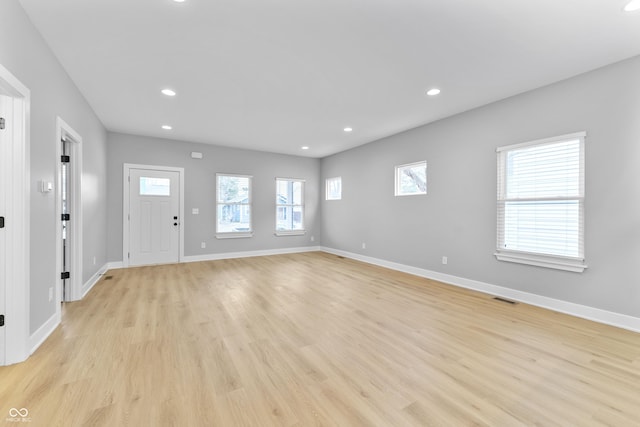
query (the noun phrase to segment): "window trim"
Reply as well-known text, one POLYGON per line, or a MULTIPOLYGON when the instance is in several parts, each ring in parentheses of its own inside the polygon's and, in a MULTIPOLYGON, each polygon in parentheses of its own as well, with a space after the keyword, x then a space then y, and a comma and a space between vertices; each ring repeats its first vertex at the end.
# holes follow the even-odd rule
POLYGON ((426 177, 427 169, 427 161, 425 160, 395 166, 394 183, 394 196, 398 197, 409 196, 419 196, 427 194, 427 181, 426 177), (425 171, 425 188, 424 192, 404 193, 400 191, 400 184, 401 180, 400 177, 400 173, 402 169, 409 168, 424 165, 425 171))
POLYGON ((328 201, 335 201, 342 200, 342 179, 341 175, 336 177, 326 178, 325 181, 325 200, 328 201), (339 180, 340 184, 340 192, 339 197, 335 198, 330 198, 329 195, 329 185, 330 181, 334 181, 335 180, 339 180))
POLYGON ((276 228, 274 235, 279 237, 286 236, 293 236, 302 235, 306 234, 305 221, 305 194, 306 180, 297 178, 293 178, 275 177, 276 187, 276 193, 275 216, 275 220, 276 228), (301 220, 302 224, 302 229, 296 230, 277 230, 278 214, 278 209, 281 207, 302 207, 302 216, 301 220), (302 184, 301 191, 301 204, 279 204, 277 201, 277 195, 278 181, 299 182, 302 184))
MULTIPOLYGON (((586 132, 582 131, 569 134, 499 147, 496 149, 497 157, 497 194, 496 217, 496 250, 494 254, 499 261, 505 261, 573 272, 583 272, 587 267, 584 256, 585 214, 584 210, 585 202, 585 150, 586 132), (580 209, 579 232, 580 246, 579 251, 581 256, 576 257, 536 253, 510 249, 501 248, 501 230, 504 226, 499 215, 498 206, 507 201, 505 194, 507 179, 502 175, 506 170, 503 163, 507 158, 502 153, 529 147, 549 144, 576 139, 580 139, 580 157, 579 196, 568 198, 560 198, 555 200, 578 200, 580 209)), ((532 200, 544 200, 549 198, 540 197, 532 200)))
POLYGON ((253 202, 252 198, 253 188, 253 176, 249 175, 226 173, 216 173, 216 196, 215 203, 216 201, 215 216, 216 238, 219 239, 248 238, 253 237, 253 210, 252 206, 253 202), (249 230, 247 231, 242 231, 220 232, 218 230, 218 210, 219 205, 228 205, 230 204, 245 206, 249 206, 250 211, 249 230), (220 202, 219 187, 219 180, 220 176, 242 178, 248 178, 249 183, 248 194, 248 203, 226 203, 220 202))
POLYGON ((574 272, 582 272, 588 267, 585 263, 583 258, 564 257, 560 256, 536 254, 522 251, 506 250, 502 249, 496 251, 495 255, 498 260, 503 261, 529 265, 574 272))

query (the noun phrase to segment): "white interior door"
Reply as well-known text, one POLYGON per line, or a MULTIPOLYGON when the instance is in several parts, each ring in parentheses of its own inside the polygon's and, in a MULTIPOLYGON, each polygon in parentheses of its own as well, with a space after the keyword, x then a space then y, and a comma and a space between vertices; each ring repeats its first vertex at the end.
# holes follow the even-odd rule
MULTIPOLYGON (((12 111, 12 99, 6 96, 0 94, 0 117, 2 121, 0 124, 0 225, 0 315, 5 315, 6 311, 6 257, 7 251, 6 242, 7 238, 6 233, 5 222, 8 218, 5 218, 7 203, 6 196, 8 187, 7 177, 5 172, 8 166, 6 162, 9 156, 9 148, 12 143, 12 128, 10 120, 13 116, 12 111)), ((5 364, 6 356, 5 350, 6 346, 6 326, 0 326, 0 366, 5 364)))
POLYGON ((180 226, 180 173, 176 171, 131 168, 129 174, 129 265, 141 265, 174 263, 179 262, 180 226))

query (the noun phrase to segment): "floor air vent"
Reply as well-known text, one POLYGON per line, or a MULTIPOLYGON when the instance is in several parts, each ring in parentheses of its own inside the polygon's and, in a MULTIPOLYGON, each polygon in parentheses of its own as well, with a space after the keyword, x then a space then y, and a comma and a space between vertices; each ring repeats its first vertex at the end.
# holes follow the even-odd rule
POLYGON ((494 297, 493 299, 497 301, 498 301, 509 304, 514 305, 519 304, 515 301, 514 301, 499 297, 494 297))
POLYGON ((114 277, 111 275, 107 275, 109 276, 105 276, 104 279, 105 280, 110 280, 114 277))

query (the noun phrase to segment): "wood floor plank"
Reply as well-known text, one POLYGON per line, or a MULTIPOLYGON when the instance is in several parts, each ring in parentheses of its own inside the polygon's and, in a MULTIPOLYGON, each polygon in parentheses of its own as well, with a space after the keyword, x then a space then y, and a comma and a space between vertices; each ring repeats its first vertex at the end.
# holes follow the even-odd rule
POLYGON ((101 280, 84 300, 64 305, 63 322, 30 359, 21 364, 0 368, 0 423, 4 422, 11 408, 28 408, 31 426, 283 426, 287 427, 316 426, 635 426, 640 425, 640 334, 522 304, 504 304, 484 294, 320 252, 111 270, 109 280, 101 280))

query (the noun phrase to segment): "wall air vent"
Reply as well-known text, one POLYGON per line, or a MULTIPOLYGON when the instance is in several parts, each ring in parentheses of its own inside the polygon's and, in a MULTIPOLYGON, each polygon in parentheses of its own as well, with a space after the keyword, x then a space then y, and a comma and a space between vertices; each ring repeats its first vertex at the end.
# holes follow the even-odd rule
POLYGON ((497 301, 513 305, 517 305, 519 303, 515 301, 514 301, 499 297, 494 297, 493 299, 497 301))

